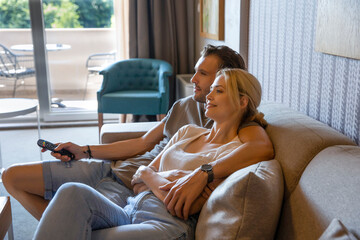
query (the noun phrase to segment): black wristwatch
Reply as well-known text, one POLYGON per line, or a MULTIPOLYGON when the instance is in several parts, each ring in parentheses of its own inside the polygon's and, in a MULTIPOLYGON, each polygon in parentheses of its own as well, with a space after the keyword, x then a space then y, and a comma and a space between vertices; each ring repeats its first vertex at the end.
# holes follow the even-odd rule
POLYGON ((208 174, 208 178, 207 183, 211 183, 214 179, 214 175, 212 165, 208 164, 203 164, 201 167, 201 169, 202 171, 207 173, 208 174))

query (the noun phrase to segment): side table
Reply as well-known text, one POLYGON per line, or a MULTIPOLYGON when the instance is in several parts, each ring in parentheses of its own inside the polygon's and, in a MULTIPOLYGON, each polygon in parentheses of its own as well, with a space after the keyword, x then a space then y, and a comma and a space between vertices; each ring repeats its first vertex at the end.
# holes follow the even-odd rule
POLYGON ((12 224, 12 219, 11 206, 10 199, 7 195, 7 197, 0 197, 0 239, 4 239, 7 231, 8 235, 8 239, 10 240, 14 240, 12 224))
MULTIPOLYGON (((33 99, 21 98, 0 98, 0 119, 3 118, 10 118, 31 113, 36 112, 37 119, 38 135, 39 139, 41 138, 40 135, 40 121, 38 109, 38 101, 33 99)), ((0 142, 0 183, 1 181, 1 175, 4 169, 2 165, 1 148, 1 140, 0 142)), ((42 159, 42 155, 40 155, 41 157, 42 159)))

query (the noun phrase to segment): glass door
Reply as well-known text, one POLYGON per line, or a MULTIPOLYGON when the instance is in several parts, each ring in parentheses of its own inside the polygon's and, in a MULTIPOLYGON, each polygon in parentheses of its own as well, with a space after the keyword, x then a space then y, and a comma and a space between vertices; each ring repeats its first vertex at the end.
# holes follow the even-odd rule
POLYGON ((114 25, 114 19, 113 0, 0 0, 0 28, 1 40, 0 44, 5 46, 16 54, 33 56, 31 69, 36 69, 31 76, 27 76, 17 81, 16 93, 13 94, 14 79, 6 79, 0 71, 0 97, 22 97, 39 99, 41 118, 45 121, 97 120, 97 108, 96 93, 100 86, 103 78, 97 74, 103 67, 115 61, 116 57, 116 37, 114 25))
POLYGON ((31 26, 30 24, 29 5, 27 0, 17 1, 19 0, 0 0, 0 83, 0 98, 12 98, 16 97, 21 98, 37 98, 37 94, 35 74, 34 59, 32 49, 25 49, 25 51, 21 49, 24 44, 31 46, 32 44, 31 26))
POLYGON ((45 36, 45 47, 47 54, 48 76, 47 86, 50 96, 50 111, 44 114, 44 121, 84 120, 97 118, 97 106, 96 93, 99 89, 103 78, 98 74, 100 70, 109 64, 115 61, 116 55, 116 45, 114 25, 114 21, 113 0, 42 0, 42 10, 44 22, 45 36))

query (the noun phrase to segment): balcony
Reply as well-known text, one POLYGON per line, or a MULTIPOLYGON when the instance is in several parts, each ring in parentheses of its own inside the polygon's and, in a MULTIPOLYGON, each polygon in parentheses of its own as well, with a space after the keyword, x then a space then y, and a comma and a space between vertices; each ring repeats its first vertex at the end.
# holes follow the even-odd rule
MULTIPOLYGON (((63 99, 65 101, 83 101, 83 99, 90 101, 96 101, 96 92, 100 87, 102 79, 101 76, 90 77, 87 88, 87 93, 84 95, 86 81, 88 72, 86 68, 86 61, 89 55, 96 53, 112 52, 116 49, 115 30, 108 28, 103 29, 93 28, 73 28, 71 29, 45 29, 47 43, 66 44, 71 46, 70 49, 59 51, 48 51, 47 55, 48 59, 49 76, 51 89, 51 97, 63 99)), ((1 43, 10 49, 12 45, 25 44, 32 44, 31 29, 0 29, 1 43)), ((35 77, 31 78, 25 79, 22 86, 18 87, 16 91, 16 97, 33 98, 37 98, 36 85, 35 77)), ((12 97, 13 82, 11 81, 0 79, 0 98, 12 97)), ((25 53, 19 52, 13 51, 16 53, 25 53)))

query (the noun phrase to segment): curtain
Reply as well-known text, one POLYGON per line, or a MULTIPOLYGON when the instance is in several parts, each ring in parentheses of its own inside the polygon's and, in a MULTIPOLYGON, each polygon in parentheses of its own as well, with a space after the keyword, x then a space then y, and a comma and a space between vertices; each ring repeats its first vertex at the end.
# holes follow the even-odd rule
POLYGON ((195 1, 189 0, 131 0, 129 3, 129 58, 152 58, 164 60, 170 63, 173 67, 173 75, 170 79, 170 107, 175 100, 175 80, 176 74, 183 74, 193 72, 194 64, 195 34, 194 19, 195 1))
POLYGON ((114 0, 114 8, 115 22, 116 40, 117 38, 116 44, 117 54, 116 58, 120 60, 129 58, 129 4, 129 0, 114 0))

